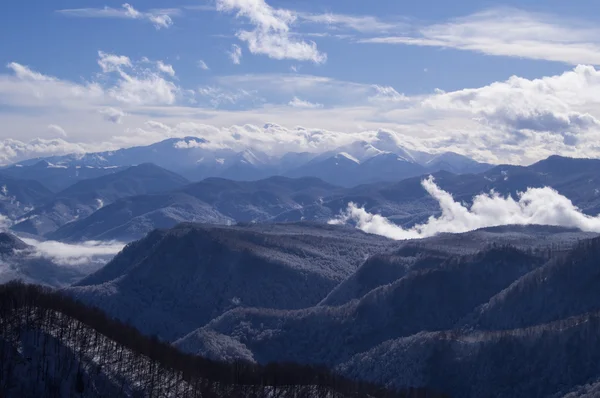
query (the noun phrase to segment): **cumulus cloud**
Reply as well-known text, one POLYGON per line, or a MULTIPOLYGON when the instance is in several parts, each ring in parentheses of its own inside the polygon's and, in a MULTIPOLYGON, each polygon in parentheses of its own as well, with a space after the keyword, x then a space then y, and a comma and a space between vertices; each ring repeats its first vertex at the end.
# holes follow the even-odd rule
POLYGON ((24 142, 13 139, 6 139, 0 142, 0 164, 6 164, 37 157, 60 155, 71 153, 84 153, 92 148, 76 143, 71 143, 60 138, 48 140, 39 138, 28 142, 24 142))
POLYGON ((177 9, 151 10, 146 12, 137 11, 130 3, 124 3, 121 8, 103 7, 105 8, 90 8, 68 9, 58 10, 57 12, 65 16, 71 17, 88 18, 117 18, 124 19, 145 20, 151 22, 156 29, 168 28, 174 23, 170 15, 175 15, 181 12, 177 9))
POLYGON ((6 112, 0 112, 0 122, 5 128, 4 141, 0 141, 0 162, 7 163, 34 157, 88 150, 101 151, 132 145, 145 145, 168 138, 195 135, 232 148, 303 152, 320 152, 361 140, 374 140, 380 130, 394 131, 401 146, 435 153, 452 151, 486 162, 528 164, 554 154, 579 157, 600 157, 600 72, 591 66, 579 66, 562 74, 536 79, 515 77, 483 87, 417 96, 406 96, 389 86, 365 84, 319 76, 294 73, 249 74, 211 77, 206 86, 191 91, 174 83, 172 77, 157 70, 155 61, 133 59, 123 55, 100 52, 98 56, 99 72, 91 80, 74 82, 50 76, 17 63, 8 64, 9 73, 0 74, 0 104, 8 107, 6 112), (50 143, 37 140, 41 127, 57 125, 69 133, 69 139, 50 143), (170 128, 160 130, 145 124, 151 119, 170 128), (305 106, 301 112, 289 104, 300 105, 302 101, 324 106, 305 106), (187 126, 202 126, 193 135, 187 126), (99 123, 99 115, 114 124, 99 123), (279 128, 265 127, 265 122, 271 122, 279 128), (6 139, 20 136, 20 142, 6 139))
POLYGON ((132 67, 132 63, 129 57, 110 54, 106 53, 102 51, 99 51, 98 54, 99 57, 97 61, 103 72, 107 73, 110 72, 116 72, 120 71, 122 67, 132 67))
POLYGON ((235 12, 238 18, 244 18, 255 28, 251 30, 241 30, 236 34, 239 39, 247 43, 249 51, 254 54, 262 54, 274 59, 292 59, 300 61, 311 61, 317 63, 322 63, 326 61, 326 55, 318 50, 316 43, 297 40, 290 35, 290 26, 296 19, 296 15, 290 10, 273 8, 263 0, 216 0, 217 11, 224 12, 235 12))
POLYGON ((173 77, 175 76, 175 71, 172 65, 168 64, 166 64, 162 61, 158 61, 157 63, 157 67, 159 71, 173 77))
POLYGON ((35 256, 52 260, 55 264, 66 266, 75 266, 84 265, 101 262, 105 262, 121 251, 126 244, 119 242, 89 241, 76 244, 69 244, 56 241, 38 241, 34 239, 20 238, 26 243, 35 248, 35 256))
MULTIPOLYGON (((98 62, 104 72, 108 74, 112 73, 118 77, 115 85, 106 90, 109 95, 121 102, 140 105, 145 104, 173 104, 180 90, 174 83, 162 77, 159 73, 146 69, 139 70, 133 69, 133 65, 129 57, 110 54, 100 51, 98 62)), ((159 71, 173 77, 175 73, 171 65, 167 65, 159 61, 157 64, 159 71)))
POLYGON ((588 131, 594 132, 600 128, 600 121, 590 113, 592 104, 600 104, 600 95, 590 88, 600 88, 600 72, 590 66, 577 66, 576 68, 560 75, 531 80, 514 76, 503 82, 498 82, 480 88, 460 90, 448 93, 441 92, 425 99, 422 105, 437 110, 463 111, 477 116, 495 128, 518 133, 520 137, 525 138, 531 134, 526 131, 543 132, 560 135, 564 138, 575 133, 582 139, 588 131))
POLYGON ((403 228, 376 214, 372 214, 350 202, 345 213, 330 222, 332 224, 354 223, 357 227, 365 232, 380 235, 399 240, 425 238, 441 233, 460 233, 487 227, 503 225, 528 225, 532 224, 560 226, 580 229, 589 232, 600 232, 600 215, 593 217, 583 213, 567 198, 550 188, 528 188, 525 192, 519 193, 516 200, 509 196, 503 197, 493 192, 477 195, 470 207, 455 201, 451 194, 439 188, 435 183, 432 176, 422 181, 422 186, 439 204, 442 214, 438 217, 431 216, 426 223, 420 224, 408 229, 403 228))
POLYGON ((446 22, 415 28, 418 34, 398 36, 383 36, 372 38, 361 39, 360 42, 451 48, 497 56, 505 56, 562 62, 575 65, 580 64, 600 65, 600 28, 584 21, 570 20, 547 15, 528 12, 512 8, 496 8, 446 22))
POLYGON ((316 103, 312 103, 308 101, 302 100, 297 97, 295 97, 287 104, 290 106, 296 108, 302 108, 309 109, 322 108, 323 106, 322 104, 316 103))

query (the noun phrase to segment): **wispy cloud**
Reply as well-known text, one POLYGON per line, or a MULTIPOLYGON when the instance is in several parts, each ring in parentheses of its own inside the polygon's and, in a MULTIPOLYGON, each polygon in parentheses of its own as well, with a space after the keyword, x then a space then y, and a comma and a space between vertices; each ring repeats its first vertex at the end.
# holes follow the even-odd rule
POLYGON ((99 113, 103 115, 104 119, 113 123, 118 124, 122 124, 123 120, 123 119, 126 115, 124 111, 120 109, 112 107, 106 107, 108 108, 103 108, 98 111, 99 113))
POLYGON ((20 238, 26 243, 34 247, 36 252, 32 255, 49 259, 58 265, 69 266, 74 266, 87 265, 99 262, 105 262, 121 251, 125 245, 124 243, 111 241, 88 241, 75 244, 69 244, 56 241, 38 241, 34 239, 20 238))
POLYGON ((121 8, 113 8, 109 7, 99 8, 88 8, 70 9, 56 10, 60 14, 71 17, 90 18, 113 18, 130 19, 145 20, 150 22, 158 29, 165 28, 169 28, 173 23, 171 16, 177 15, 181 12, 177 9, 170 9, 152 10, 145 12, 138 11, 130 3, 124 3, 121 8))
POLYGON ((216 10, 222 12, 234 12, 238 18, 243 18, 255 29, 238 31, 237 36, 240 40, 247 43, 249 51, 253 54, 262 54, 274 59, 292 59, 300 61, 311 61, 317 63, 322 63, 326 61, 326 54, 320 52, 315 43, 299 40, 290 35, 290 26, 297 18, 291 10, 273 8, 263 0, 216 0, 216 10))
POLYGON ((383 34, 389 32, 395 32, 407 29, 408 24, 400 21, 394 22, 384 21, 377 17, 368 15, 353 15, 330 13, 317 14, 301 12, 297 14, 298 18, 305 22, 310 23, 324 25, 332 29, 343 29, 352 30, 363 33, 376 33, 383 34))
POLYGON ((580 64, 600 65, 600 29, 584 21, 575 21, 549 15, 527 12, 511 8, 496 8, 446 22, 418 27, 415 27, 416 33, 412 34, 363 38, 358 42, 367 43, 376 43, 449 48, 477 52, 489 55, 514 57, 562 62, 575 65, 580 64))
POLYGON ((57 134, 62 137, 65 138, 67 137, 67 133, 66 132, 61 126, 54 124, 50 124, 49 126, 48 124, 48 129, 54 133, 57 134))
POLYGON ((201 69, 204 70, 208 70, 210 69, 206 62, 204 60, 200 60, 197 62, 197 66, 201 69))
POLYGON ((239 65, 241 62, 242 55, 242 51, 241 47, 236 44, 233 44, 230 51, 229 50, 228 54, 231 60, 234 64, 239 65))
POLYGON ((399 240, 425 238, 441 233, 460 233, 487 227, 503 225, 549 225, 576 228, 591 232, 600 232, 600 215, 594 217, 584 214, 567 198, 550 188, 530 188, 520 194, 516 200, 509 196, 503 197, 493 192, 476 196, 473 200, 473 204, 469 207, 454 200, 451 194, 439 188, 435 183, 433 177, 422 181, 422 186, 439 204, 442 214, 438 217, 431 216, 426 223, 405 229, 376 214, 370 214, 363 208, 357 207, 354 203, 350 203, 346 212, 329 223, 333 224, 344 224, 350 222, 365 232, 380 235, 399 240))
POLYGON ((302 100, 297 97, 295 97, 287 104, 290 106, 296 108, 312 109, 321 108, 323 107, 323 105, 319 103, 313 103, 308 101, 302 100))

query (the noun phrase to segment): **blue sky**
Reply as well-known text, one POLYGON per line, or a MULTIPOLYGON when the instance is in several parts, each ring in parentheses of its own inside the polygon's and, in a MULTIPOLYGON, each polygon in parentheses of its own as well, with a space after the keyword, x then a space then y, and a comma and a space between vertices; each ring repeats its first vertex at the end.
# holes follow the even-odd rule
POLYGON ((275 153, 300 150, 320 151, 359 139, 378 140, 383 130, 400 144, 430 151, 452 150, 485 161, 528 163, 553 153, 597 157, 600 153, 597 143, 600 122, 596 119, 598 73, 594 66, 600 62, 600 4, 596 1, 473 1, 374 1, 213 0, 149 1, 125 3, 121 1, 25 1, 7 3, 0 31, 0 86, 1 162, 45 154, 113 148, 148 143, 172 136, 201 135, 220 146, 255 147, 275 153), (276 123, 277 127, 266 128, 265 123, 276 123))

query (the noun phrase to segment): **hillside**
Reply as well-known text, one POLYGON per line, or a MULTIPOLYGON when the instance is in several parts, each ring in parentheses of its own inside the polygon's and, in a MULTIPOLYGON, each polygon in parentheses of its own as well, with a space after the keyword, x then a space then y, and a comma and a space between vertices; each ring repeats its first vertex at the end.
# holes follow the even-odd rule
POLYGON ((598 238, 588 239, 592 235, 554 227, 497 227, 454 236, 450 234, 405 244, 392 252, 371 257, 360 268, 337 287, 317 306, 296 310, 235 308, 174 343, 180 349, 218 359, 243 358, 260 364, 276 360, 310 364, 323 363, 348 375, 391 386, 411 385, 430 386, 458 397, 498 396, 505 397, 582 395, 592 397, 600 374, 594 364, 600 356, 593 330, 598 327, 600 306, 594 286, 597 275, 594 259, 598 256, 598 238))
POLYGON ((0 215, 6 217, 10 220, 20 217, 32 209, 48 200, 53 194, 50 190, 35 180, 18 179, 5 175, 0 172, 0 215))
POLYGON ((408 384, 418 386, 427 385, 434 389, 440 389, 457 398, 494 396, 499 398, 540 397, 568 397, 597 398, 599 374, 597 363, 600 359, 597 330, 600 326, 600 313, 594 312, 533 327, 495 332, 464 332, 458 331, 424 332, 408 337, 388 341, 368 351, 357 355, 335 369, 349 377, 355 377, 393 386, 408 384))
MULTIPOLYGON (((204 329, 223 335, 233 337, 252 353, 253 359, 260 363, 279 360, 303 363, 323 363, 334 367, 355 355, 390 339, 426 331, 448 330, 474 309, 510 285, 513 281, 542 264, 543 260, 526 254, 509 247, 488 250, 474 255, 447 259, 440 266, 423 270, 413 270, 394 282, 377 287, 359 299, 336 307, 322 305, 297 311, 281 311, 257 309, 235 309, 210 322, 204 329)), ((204 350, 204 341, 200 340, 194 352, 209 355, 204 350)), ((195 339, 197 334, 192 333, 178 343, 188 340, 185 344, 189 348, 193 346, 188 339, 195 339)))
POLYGON ((365 234, 352 228, 309 224, 279 225, 218 226, 183 224, 169 230, 157 230, 138 242, 131 243, 105 267, 65 291, 84 302, 100 307, 117 318, 131 323, 146 333, 155 334, 168 341, 172 341, 200 327, 229 309, 240 307, 257 307, 287 309, 299 309, 318 304, 337 284, 353 273, 366 256, 392 248, 395 243, 384 238, 365 234))
POLYGON ((291 364, 258 366, 242 362, 221 363, 181 353, 169 345, 143 335, 136 330, 110 318, 100 311, 92 309, 59 294, 33 286, 11 284, 0 286, 0 344, 0 394, 6 398, 19 397, 60 396, 98 397, 117 396, 131 397, 148 396, 183 397, 236 397, 243 396, 320 397, 419 397, 426 393, 431 397, 443 397, 423 389, 386 390, 371 384, 358 382, 343 378, 325 370, 291 364))
MULTIPOLYGON (((156 228, 170 228, 182 222, 226 223, 239 222, 265 222, 293 209, 301 209, 314 203, 319 203, 323 198, 336 193, 339 188, 314 178, 291 179, 282 177, 272 177, 264 180, 249 182, 241 182, 216 178, 210 178, 198 183, 191 184, 169 193, 135 196, 123 199, 101 209, 86 219, 79 220, 67 225, 48 235, 49 238, 73 241, 93 239, 106 239, 129 240, 138 239, 156 228)), ((301 221, 300 217, 288 221, 301 221)))
POLYGON ((142 164, 111 174, 78 182, 53 196, 50 200, 24 215, 22 221, 12 227, 13 230, 37 235, 45 235, 74 220, 83 219, 97 210, 119 199, 132 196, 174 190, 185 185, 189 182, 182 177, 152 164, 142 164))
POLYGON ((487 303, 478 309, 472 320, 468 324, 479 329, 497 330, 522 328, 551 322, 595 311, 600 309, 600 299, 596 287, 596 283, 600 278, 600 270, 597 259, 600 254, 600 238, 582 241, 576 248, 565 255, 554 259, 537 270, 521 278, 507 289, 494 297, 487 303))
POLYGON ((24 180, 32 180, 38 182, 54 192, 59 192, 80 181, 96 178, 123 170, 124 167, 110 166, 86 165, 84 166, 72 164, 65 165, 61 164, 56 164, 48 160, 35 159, 25 164, 18 164, 0 169, 0 173, 15 179, 24 180))

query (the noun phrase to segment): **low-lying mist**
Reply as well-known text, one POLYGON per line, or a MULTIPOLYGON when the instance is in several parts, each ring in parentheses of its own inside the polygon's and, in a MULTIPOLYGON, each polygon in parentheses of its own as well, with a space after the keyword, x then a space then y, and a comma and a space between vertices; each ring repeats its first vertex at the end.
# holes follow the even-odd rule
POLYGON ((475 196, 470 207, 455 201, 451 194, 439 188, 431 176, 421 182, 424 189, 439 203, 442 213, 439 217, 432 216, 424 223, 405 229, 393 223, 381 215, 372 214, 353 203, 349 203, 346 211, 336 218, 329 221, 330 224, 353 224, 364 232, 375 234, 398 240, 426 238, 440 233, 460 233, 487 227, 506 225, 547 225, 577 228, 589 232, 600 232, 600 215, 595 217, 584 214, 566 197, 549 187, 539 188, 529 188, 524 192, 519 193, 517 201, 510 196, 504 197, 494 192, 475 196))
POLYGON ((126 243, 111 241, 88 241, 77 243, 66 243, 55 241, 38 241, 34 239, 26 238, 21 238, 24 242, 35 248, 35 255, 39 257, 49 259, 58 265, 67 266, 75 266, 99 264, 104 264, 122 250, 126 243))

